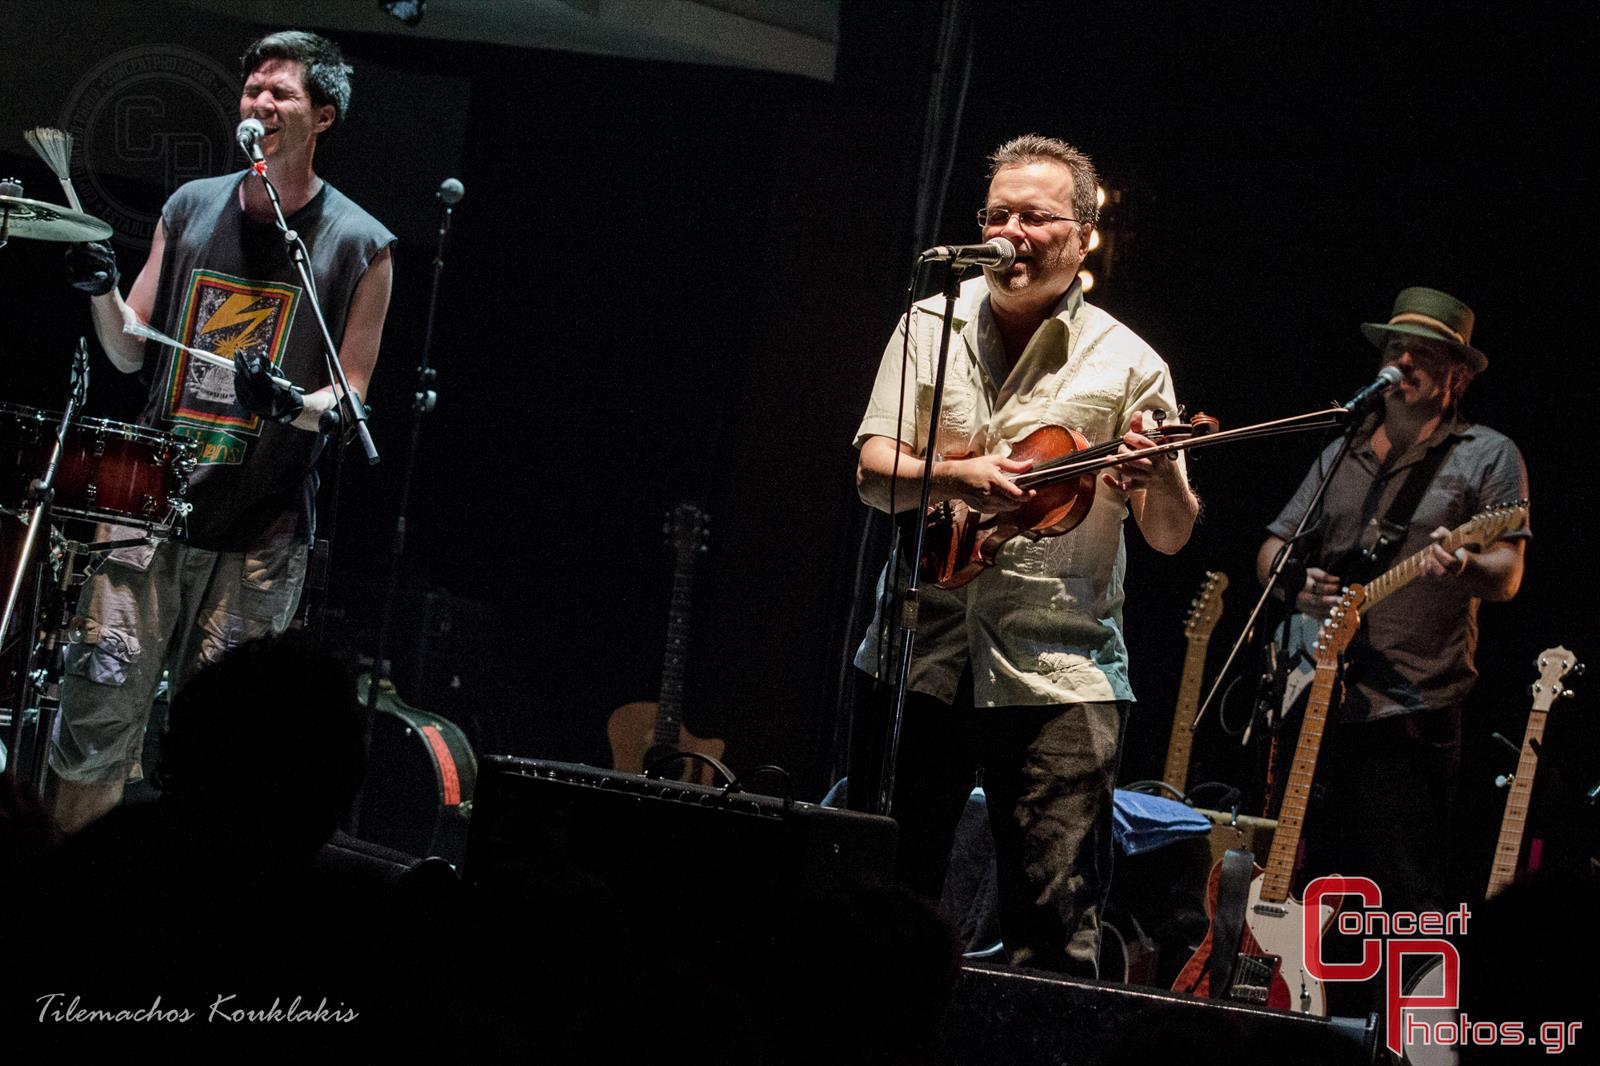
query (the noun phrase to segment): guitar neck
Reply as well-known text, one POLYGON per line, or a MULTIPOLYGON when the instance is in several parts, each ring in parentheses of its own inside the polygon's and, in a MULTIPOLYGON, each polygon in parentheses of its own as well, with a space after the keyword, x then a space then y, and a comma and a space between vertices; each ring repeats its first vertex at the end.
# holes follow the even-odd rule
POLYGON ((1162 780, 1183 792, 1187 791, 1193 736, 1191 725, 1200 698, 1206 654, 1209 643, 1209 635, 1190 639, 1186 653, 1162 780))
POLYGON ((1538 761, 1537 749, 1542 743, 1547 711, 1536 707, 1531 711, 1515 775, 1509 787, 1505 809, 1485 898, 1492 898, 1514 881, 1525 832, 1526 818, 1538 761))
POLYGON ((1288 899, 1305 814, 1338 670, 1337 662, 1318 662, 1302 721, 1301 730, 1263 877, 1261 900, 1280 904, 1288 899))
POLYGON ((680 570, 675 575, 662 671, 662 680, 654 731, 656 743, 676 744, 682 720, 685 667, 689 640, 692 573, 680 570))
MULTIPOLYGON (((1407 586, 1421 574, 1423 562, 1431 550, 1431 544, 1408 557, 1365 585, 1366 598, 1361 609, 1364 613, 1381 600, 1407 586)), ((1455 530, 1448 535, 1439 543, 1444 550, 1452 553, 1466 542, 1468 534, 1462 530, 1455 530)))
MULTIPOLYGON (((1449 554, 1465 546, 1490 544, 1509 529, 1515 528, 1525 520, 1526 512, 1523 502, 1493 509, 1452 530, 1437 543, 1449 554)), ((1407 586, 1421 574, 1423 563, 1432 549, 1431 545, 1421 549, 1365 585, 1365 599, 1360 609, 1363 614, 1378 602, 1407 586)))

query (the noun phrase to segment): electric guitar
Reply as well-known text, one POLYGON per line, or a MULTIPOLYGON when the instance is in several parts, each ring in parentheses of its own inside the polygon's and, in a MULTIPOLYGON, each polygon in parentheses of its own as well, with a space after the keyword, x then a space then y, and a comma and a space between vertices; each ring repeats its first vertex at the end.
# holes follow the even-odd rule
POLYGON ((1536 664, 1541 674, 1532 687, 1533 700, 1516 771, 1510 779, 1506 806, 1485 897, 1490 900, 1514 881, 1525 832, 1525 823, 1548 711, 1558 697, 1572 697, 1572 690, 1564 686, 1563 679, 1570 672, 1583 670, 1573 654, 1563 647, 1558 646, 1541 651, 1536 664))
MULTIPOLYGON (((1327 1013, 1322 983, 1304 970, 1303 927, 1306 920, 1303 904, 1289 894, 1314 773, 1339 667, 1339 658, 1357 632, 1366 590, 1359 584, 1348 589, 1322 626, 1315 648, 1316 667, 1295 754, 1266 867, 1253 866, 1237 950, 1220 993, 1212 989, 1211 957, 1218 926, 1217 906, 1221 893, 1222 862, 1212 869, 1207 901, 1214 920, 1198 950, 1181 971, 1173 990, 1321 1016, 1327 1013)), ((1333 904, 1321 904, 1317 918, 1319 930, 1325 932, 1335 913, 1333 904)))
POLYGON ((1203 586, 1192 603, 1185 621, 1185 633, 1188 643, 1165 764, 1161 780, 1172 786, 1181 794, 1186 793, 1193 737, 1192 723, 1199 701, 1209 640, 1222 612, 1222 595, 1229 583, 1225 573, 1208 572, 1203 586))
MULTIPOLYGON (((1485 509, 1448 533, 1439 543, 1448 553, 1464 547, 1475 550, 1491 545, 1506 533, 1521 528, 1527 520, 1526 500, 1485 509)), ((1314 657, 1310 651, 1311 644, 1317 638, 1319 621, 1315 616, 1295 612, 1284 622, 1282 643, 1287 655, 1299 658, 1299 665, 1292 669, 1287 679, 1281 707, 1287 715, 1312 679, 1314 657)), ((1384 599, 1406 587, 1422 573, 1422 563, 1431 550, 1431 545, 1420 550, 1365 584, 1365 599, 1359 610, 1363 616, 1384 599)))
MULTIPOLYGON (((683 727, 683 701, 685 666, 689 642, 695 558, 706 550, 708 518, 698 506, 685 502, 674 508, 665 530, 674 549, 674 575, 659 701, 627 703, 613 711, 606 725, 614 769, 637 774, 672 752, 694 752, 720 760, 725 749, 724 740, 697 738, 683 727)), ((666 778, 713 785, 711 766, 696 760, 684 759, 667 766, 666 778)))

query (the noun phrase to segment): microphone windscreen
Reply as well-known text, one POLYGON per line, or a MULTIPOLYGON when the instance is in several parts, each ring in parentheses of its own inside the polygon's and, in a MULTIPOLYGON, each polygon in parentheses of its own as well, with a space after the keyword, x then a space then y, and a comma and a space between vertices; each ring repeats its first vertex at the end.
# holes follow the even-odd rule
POLYGON ((454 178, 448 178, 442 182, 437 192, 437 196, 447 205, 453 205, 461 201, 464 195, 464 187, 461 181, 454 178))

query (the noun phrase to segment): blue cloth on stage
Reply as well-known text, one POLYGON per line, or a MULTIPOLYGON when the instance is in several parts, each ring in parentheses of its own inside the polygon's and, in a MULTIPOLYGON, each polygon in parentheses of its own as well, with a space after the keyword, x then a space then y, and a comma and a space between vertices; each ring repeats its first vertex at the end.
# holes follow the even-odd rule
POLYGON ((1137 855, 1154 850, 1188 837, 1208 834, 1213 826, 1207 817, 1188 805, 1168 798, 1120 789, 1114 791, 1113 818, 1113 831, 1116 844, 1124 855, 1137 855))

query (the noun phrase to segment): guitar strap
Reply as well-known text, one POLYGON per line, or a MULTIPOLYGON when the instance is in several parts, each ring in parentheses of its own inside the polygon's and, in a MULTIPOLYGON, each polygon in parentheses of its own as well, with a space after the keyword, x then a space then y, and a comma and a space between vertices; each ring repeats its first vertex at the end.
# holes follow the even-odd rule
POLYGON ((1229 848, 1223 857, 1218 889, 1218 897, 1212 925, 1212 948, 1208 966, 1210 997, 1226 998, 1230 989, 1243 931, 1250 886, 1254 872, 1254 857, 1251 852, 1229 848))
POLYGON ((1391 566, 1398 551, 1405 541, 1410 523, 1422 498, 1457 439, 1452 433, 1441 443, 1428 450, 1409 471, 1405 481, 1382 516, 1375 517, 1376 503, 1381 494, 1381 481, 1374 482, 1363 510, 1363 518, 1378 529, 1377 539, 1368 547, 1355 549, 1346 568, 1334 571, 1347 581, 1366 581, 1381 575, 1391 566))

